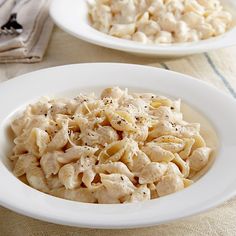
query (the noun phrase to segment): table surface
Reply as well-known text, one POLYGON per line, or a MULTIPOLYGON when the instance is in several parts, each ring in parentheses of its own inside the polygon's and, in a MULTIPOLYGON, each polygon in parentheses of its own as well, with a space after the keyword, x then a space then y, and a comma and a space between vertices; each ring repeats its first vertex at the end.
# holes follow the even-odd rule
MULTIPOLYGON (((14 77, 31 71, 54 66, 75 63, 100 62, 115 62, 140 64, 154 66, 187 74, 199 79, 207 82, 236 98, 236 47, 227 48, 207 53, 179 58, 165 59, 141 57, 97 46, 81 41, 67 34, 55 27, 53 33, 47 52, 42 62, 33 64, 0 64, 0 82, 10 79, 14 77)), ((106 235, 117 236, 125 235, 148 236, 159 235, 163 236, 170 235, 189 235, 208 236, 220 235, 224 236, 229 235, 236 236, 236 197, 225 203, 220 206, 205 213, 182 220, 153 227, 137 229, 121 230, 107 230, 85 229, 52 224, 29 218, 15 213, 0 206, 0 236, 37 236, 41 235, 45 236, 49 235, 51 236, 66 235, 75 236, 79 235, 98 236, 106 235)))

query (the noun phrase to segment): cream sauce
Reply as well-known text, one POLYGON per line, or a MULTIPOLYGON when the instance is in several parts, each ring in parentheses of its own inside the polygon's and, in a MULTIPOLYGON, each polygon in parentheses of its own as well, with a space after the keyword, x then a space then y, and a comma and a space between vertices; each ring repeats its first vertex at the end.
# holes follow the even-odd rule
POLYGON ((199 179, 201 177, 209 170, 213 163, 217 155, 218 150, 219 146, 219 140, 216 132, 210 121, 202 114, 198 111, 194 109, 190 106, 184 103, 181 103, 181 111, 183 114, 183 120, 184 120, 191 123, 200 123, 201 127, 200 133, 206 142, 207 146, 211 148, 212 148, 212 152, 210 156, 208 164, 200 171, 195 174, 191 179, 195 181, 199 179))

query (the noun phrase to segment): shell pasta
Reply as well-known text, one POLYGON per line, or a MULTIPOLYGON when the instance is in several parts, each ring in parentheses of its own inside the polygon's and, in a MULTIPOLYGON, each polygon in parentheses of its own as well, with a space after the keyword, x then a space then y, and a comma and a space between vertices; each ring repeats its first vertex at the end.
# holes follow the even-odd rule
POLYGON ((34 104, 29 104, 21 115, 12 120, 11 127, 14 133, 14 146, 10 158, 12 162, 14 175, 27 184, 40 191, 58 197, 81 202, 106 204, 139 202, 156 198, 182 190, 194 182, 190 179, 204 168, 208 163, 212 151, 207 145, 200 133, 200 123, 189 123, 184 120, 181 111, 181 101, 149 93, 128 93, 127 89, 122 90, 118 87, 104 89, 99 98, 92 94, 80 94, 72 99, 52 99, 44 98, 34 104))
POLYGON ((89 9, 89 14, 91 21, 91 25, 96 29, 102 32, 115 37, 131 40, 145 44, 166 44, 177 43, 194 42, 211 38, 223 34, 231 28, 233 20, 231 13, 225 10, 219 0, 94 0, 89 9))

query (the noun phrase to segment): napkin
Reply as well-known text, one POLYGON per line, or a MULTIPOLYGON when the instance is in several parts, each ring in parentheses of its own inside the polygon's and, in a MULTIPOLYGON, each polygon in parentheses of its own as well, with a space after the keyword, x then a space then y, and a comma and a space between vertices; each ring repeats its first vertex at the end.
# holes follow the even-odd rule
POLYGON ((11 14, 15 12, 17 13, 17 22, 23 26, 23 32, 18 35, 6 35, 1 32, 0 39, 0 63, 13 62, 23 62, 28 63, 41 61, 46 50, 53 28, 53 23, 49 16, 49 10, 50 0, 0 0, 0 27, 6 23, 9 19, 11 14))

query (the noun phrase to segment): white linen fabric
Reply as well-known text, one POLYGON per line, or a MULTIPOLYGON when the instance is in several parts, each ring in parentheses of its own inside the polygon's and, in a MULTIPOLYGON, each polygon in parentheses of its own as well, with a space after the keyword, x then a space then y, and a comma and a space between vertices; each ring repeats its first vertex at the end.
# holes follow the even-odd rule
POLYGON ((15 12, 17 13, 17 22, 23 26, 23 31, 20 35, 12 34, 14 35, 1 33, 0 38, 0 63, 15 62, 23 62, 28 63, 41 61, 46 50, 50 37, 53 27, 53 23, 49 16, 48 11, 50 3, 50 0, 22 0, 18 1, 12 0, 0 0, 0 26, 4 25, 8 20, 11 14, 15 12))

